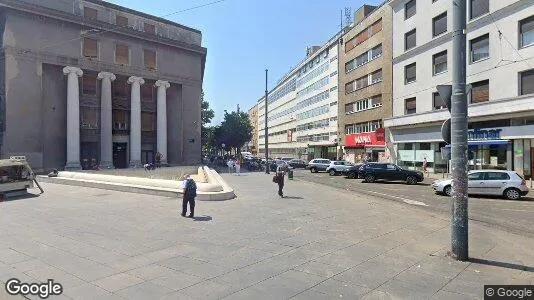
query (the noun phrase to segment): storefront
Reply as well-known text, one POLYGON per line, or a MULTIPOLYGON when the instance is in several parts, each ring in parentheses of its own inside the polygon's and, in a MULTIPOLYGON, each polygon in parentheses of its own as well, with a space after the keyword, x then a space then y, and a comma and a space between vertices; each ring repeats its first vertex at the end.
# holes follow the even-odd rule
POLYGON ((369 162, 387 161, 389 158, 385 150, 386 146, 385 139, 385 130, 382 128, 374 132, 350 134, 345 135, 344 152, 343 159, 352 163, 369 162))
MULTIPOLYGON (((470 124, 471 128, 468 132, 468 166, 470 170, 479 169, 490 169, 513 170, 528 179, 534 174, 534 167, 532 163, 534 159, 534 125, 500 127, 496 128, 477 128, 477 124, 470 124)), ((396 155, 395 160, 397 164, 405 168, 422 170, 423 163, 426 159, 428 172, 437 173, 449 173, 450 146, 441 141, 441 133, 439 125, 432 127, 398 129, 390 131, 396 155)))

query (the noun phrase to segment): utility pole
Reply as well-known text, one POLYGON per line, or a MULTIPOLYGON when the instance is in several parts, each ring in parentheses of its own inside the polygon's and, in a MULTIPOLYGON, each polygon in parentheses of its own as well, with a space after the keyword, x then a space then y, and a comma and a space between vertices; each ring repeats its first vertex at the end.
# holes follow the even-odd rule
POLYGON ((452 45, 452 84, 451 107, 451 137, 452 179, 453 193, 451 217, 452 224, 451 230, 452 256, 457 260, 464 261, 468 259, 468 194, 467 159, 468 137, 467 133, 468 129, 468 110, 466 88, 466 0, 453 0, 452 16, 453 20, 452 28, 453 32, 452 45))
POLYGON ((265 168, 265 172, 266 174, 270 174, 270 168, 268 160, 268 122, 267 124, 268 118, 268 69, 266 69, 265 72, 265 117, 265 122, 264 126, 265 126, 264 130, 265 136, 264 135, 265 141, 265 161, 266 159, 265 168))

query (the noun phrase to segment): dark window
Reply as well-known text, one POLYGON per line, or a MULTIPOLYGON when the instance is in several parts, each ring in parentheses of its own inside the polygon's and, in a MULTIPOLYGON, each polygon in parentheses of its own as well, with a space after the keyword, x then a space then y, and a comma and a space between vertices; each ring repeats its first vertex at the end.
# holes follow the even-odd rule
POLYGON ((80 107, 80 127, 84 129, 98 129, 99 127, 99 109, 95 108, 85 107, 80 107))
POLYGON ((149 102, 153 101, 153 90, 152 85, 147 83, 141 86, 141 97, 142 101, 149 102))
POLYGON ((98 14, 97 10, 92 8, 86 7, 84 7, 84 16, 86 19, 93 20, 97 20, 97 14, 98 14))
POLYGON ((481 36, 470 41, 471 47, 470 46, 471 52, 471 62, 476 62, 484 59, 489 58, 489 34, 488 34, 481 36))
POLYGON ((411 0, 405 4, 405 19, 408 19, 416 14, 416 0, 411 0))
POLYGON ((407 143, 405 144, 404 145, 404 150, 413 150, 413 143, 407 143))
POLYGON ((119 44, 117 44, 115 50, 115 60, 117 64, 126 65, 130 64, 129 63, 129 50, 128 46, 119 44))
POLYGON ((433 36, 435 37, 446 32, 447 30, 447 12, 444 13, 434 18, 433 19, 433 36))
POLYGON ((510 178, 508 174, 503 172, 485 172, 485 180, 510 180, 510 178))
POLYGON ((93 58, 97 58, 98 56, 98 42, 95 40, 87 38, 84 38, 83 41, 83 53, 84 57, 93 58))
POLYGON ((471 92, 471 103, 477 103, 489 101, 489 80, 483 80, 485 81, 481 81, 470 84, 472 85, 471 92))
POLYGON ((416 63, 412 63, 412 64, 405 66, 405 84, 408 84, 416 81, 416 63))
POLYGON ((156 32, 155 25, 146 23, 144 23, 144 30, 146 33, 155 34, 156 34, 156 32))
POLYGON ((473 173, 468 175, 468 180, 483 180, 484 178, 484 172, 476 172, 478 173, 473 173))
POLYGON ((93 74, 87 74, 87 73, 83 75, 82 80, 82 94, 87 95, 96 95, 97 93, 97 76, 93 74))
POLYGON ((447 52, 446 50, 444 51, 433 55, 433 74, 436 75, 444 72, 447 71, 447 52))
POLYGON ((534 45, 534 16, 530 17, 520 21, 520 47, 525 47, 530 45, 534 45))
POLYGON ((409 32, 405 34, 405 51, 409 50, 415 47, 416 47, 416 29, 414 29, 409 32))
POLYGON ((144 64, 146 68, 151 69, 155 69, 157 68, 156 61, 156 52, 154 51, 148 50, 144 50, 144 64))
POLYGON ((113 125, 113 129, 116 130, 127 130, 129 127, 129 121, 128 123, 129 115, 129 111, 124 110, 120 110, 114 109, 112 112, 113 125))
POLYGON ((429 143, 420 143, 419 146, 420 150, 431 150, 431 144, 429 143))
POLYGON ((489 12, 489 0, 470 0, 470 19, 473 19, 478 17, 489 12))
POLYGON ((354 83, 356 82, 352 81, 346 84, 345 85, 345 93, 350 93, 354 91, 355 84, 354 83))
POLYGON ((520 73, 520 93, 521 95, 534 94, 534 69, 526 71, 520 73))
POLYGON ((123 27, 127 27, 129 24, 128 18, 126 17, 117 15, 116 18, 116 25, 123 27))
POLYGON ((415 97, 413 98, 405 99, 405 114, 415 114, 416 112, 416 99, 415 97))
POLYGON ((125 98, 129 97, 129 86, 127 83, 127 77, 117 76, 117 78, 112 84, 113 95, 114 97, 125 98))
POLYGON ((441 109, 446 108, 445 104, 440 96, 438 92, 434 92, 433 95, 433 106, 434 110, 438 110, 441 109))
POLYGON ((154 113, 144 112, 142 112, 141 115, 141 123, 142 131, 154 131, 155 129, 155 117, 154 113))

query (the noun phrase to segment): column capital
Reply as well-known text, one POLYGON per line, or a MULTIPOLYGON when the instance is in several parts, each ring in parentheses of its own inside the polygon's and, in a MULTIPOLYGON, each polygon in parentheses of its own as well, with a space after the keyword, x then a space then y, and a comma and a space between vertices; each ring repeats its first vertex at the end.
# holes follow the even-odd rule
POLYGON ((130 84, 132 84, 136 82, 140 84, 141 85, 143 85, 145 82, 143 78, 135 76, 130 76, 132 77, 129 77, 127 82, 130 84))
POLYGON ((80 77, 83 75, 83 71, 79 68, 77 67, 67 66, 63 68, 63 73, 66 75, 73 73, 80 77))
POLYGON ((97 77, 97 78, 101 80, 107 78, 108 78, 112 81, 116 80, 116 78, 115 74, 108 72, 100 72, 97 77))
POLYGON ((170 83, 167 81, 161 80, 157 80, 154 85, 157 87, 164 87, 166 89, 170 87, 170 83))

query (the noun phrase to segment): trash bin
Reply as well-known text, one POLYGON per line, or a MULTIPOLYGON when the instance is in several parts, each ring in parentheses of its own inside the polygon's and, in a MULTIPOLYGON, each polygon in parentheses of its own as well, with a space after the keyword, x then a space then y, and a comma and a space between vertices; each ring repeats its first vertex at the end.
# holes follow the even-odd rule
POLYGON ((289 168, 287 173, 288 175, 288 179, 293 180, 293 169, 291 168, 289 168))

